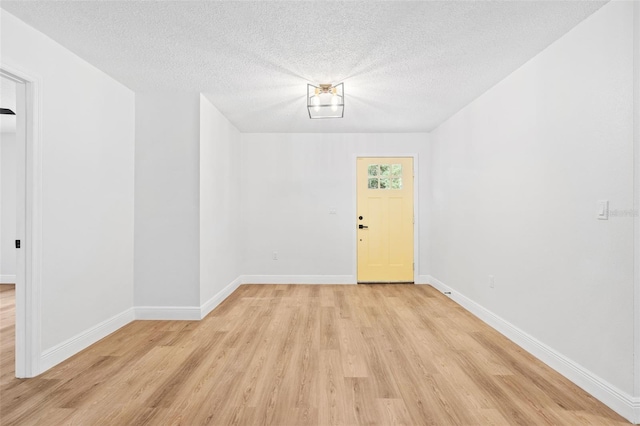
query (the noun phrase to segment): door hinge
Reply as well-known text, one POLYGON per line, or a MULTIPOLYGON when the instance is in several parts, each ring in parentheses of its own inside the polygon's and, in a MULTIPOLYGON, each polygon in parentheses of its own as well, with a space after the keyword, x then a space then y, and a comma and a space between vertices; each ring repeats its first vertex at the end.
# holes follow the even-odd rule
POLYGON ((412 267, 415 272, 415 261, 412 266, 412 267))
POLYGON ((19 240, 15 240, 15 248, 17 249, 21 248, 21 241, 19 240))

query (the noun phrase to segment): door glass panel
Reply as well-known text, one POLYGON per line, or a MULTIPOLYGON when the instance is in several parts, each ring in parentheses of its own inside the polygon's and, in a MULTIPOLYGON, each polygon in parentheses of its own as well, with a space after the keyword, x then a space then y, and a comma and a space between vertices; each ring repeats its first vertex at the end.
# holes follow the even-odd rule
POLYGON ((402 164, 370 164, 367 166, 368 182, 368 189, 391 189, 402 190, 402 164))

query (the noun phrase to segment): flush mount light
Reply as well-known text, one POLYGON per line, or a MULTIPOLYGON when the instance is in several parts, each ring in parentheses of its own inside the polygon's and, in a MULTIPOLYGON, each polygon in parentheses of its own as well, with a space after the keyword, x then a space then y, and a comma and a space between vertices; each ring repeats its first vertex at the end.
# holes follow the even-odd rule
POLYGON ((310 119, 329 118, 343 118, 344 108, 344 85, 341 83, 336 85, 328 84, 321 84, 317 87, 308 83, 307 104, 310 119))

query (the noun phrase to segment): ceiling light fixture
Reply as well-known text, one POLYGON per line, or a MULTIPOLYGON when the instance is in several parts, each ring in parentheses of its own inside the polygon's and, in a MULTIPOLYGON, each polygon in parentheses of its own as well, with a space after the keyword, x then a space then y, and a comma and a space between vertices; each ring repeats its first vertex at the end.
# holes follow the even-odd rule
POLYGON ((321 84, 317 87, 308 83, 307 104, 310 119, 327 118, 343 118, 344 110, 344 83, 335 85, 329 84, 321 84))

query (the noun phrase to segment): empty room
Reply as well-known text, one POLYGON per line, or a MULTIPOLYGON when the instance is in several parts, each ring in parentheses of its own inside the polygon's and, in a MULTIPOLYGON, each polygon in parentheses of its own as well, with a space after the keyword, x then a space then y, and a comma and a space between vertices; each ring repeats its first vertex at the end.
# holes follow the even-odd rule
POLYGON ((0 11, 0 421, 2 425, 618 425, 640 423, 640 1, 23 1, 1 0, 0 11))

